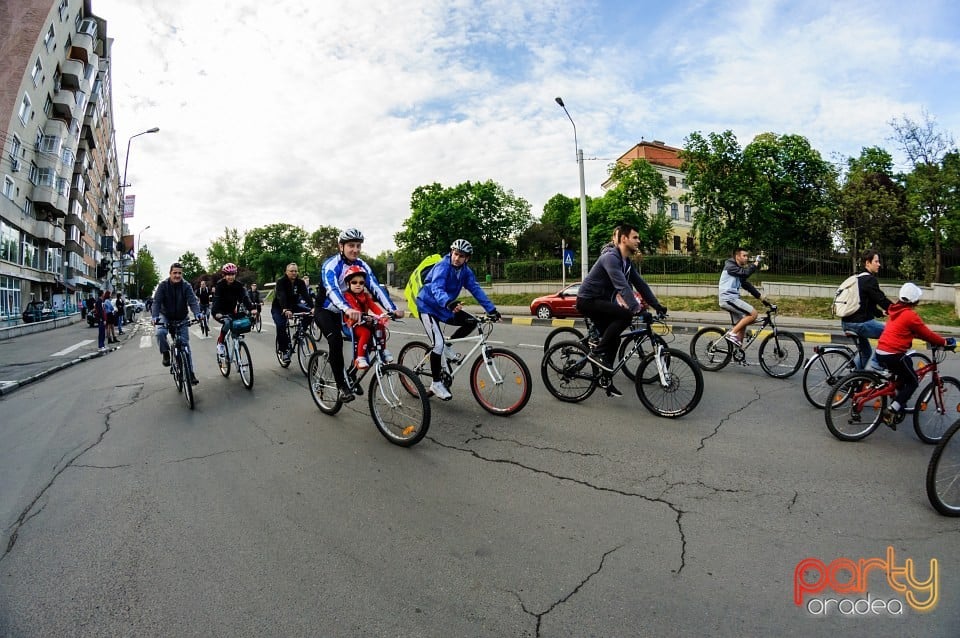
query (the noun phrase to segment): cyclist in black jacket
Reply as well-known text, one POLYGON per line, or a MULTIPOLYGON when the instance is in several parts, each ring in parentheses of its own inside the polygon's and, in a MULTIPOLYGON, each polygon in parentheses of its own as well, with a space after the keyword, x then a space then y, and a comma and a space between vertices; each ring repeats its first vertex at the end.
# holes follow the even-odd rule
POLYGON ((287 329, 288 323, 294 312, 302 312, 312 308, 311 298, 304 282, 299 276, 299 269, 297 263, 291 263, 286 266, 285 276, 278 280, 275 287, 274 296, 271 308, 271 314, 277 328, 278 342, 278 349, 284 353, 285 360, 289 361, 290 342, 287 329))
MULTIPOLYGON (((200 318, 201 310, 196 296, 191 285, 183 280, 183 266, 178 261, 171 265, 169 272, 169 278, 160 283, 155 292, 151 312, 152 319, 157 326, 156 333, 159 349, 162 355, 162 362, 164 366, 170 366, 170 348, 167 338, 168 332, 166 321, 180 321, 188 318, 188 310, 193 312, 195 318, 200 318), (162 315, 164 321, 159 320, 162 315)), ((185 343, 189 344, 189 326, 185 324, 180 327, 179 334, 185 343)), ((198 383, 194 370, 190 370, 190 380, 193 385, 198 383)), ((190 364, 193 365, 193 357, 190 364)))
POLYGON ((858 369, 863 369, 868 365, 873 353, 869 338, 879 338, 886 325, 876 319, 882 317, 892 303, 881 290, 876 274, 880 271, 881 263, 879 252, 872 250, 865 250, 860 257, 864 270, 857 278, 860 302, 859 308, 852 314, 841 319, 841 326, 844 331, 855 333, 857 337, 859 355, 857 365, 858 369))
POLYGON ((222 269, 223 278, 219 280, 215 286, 215 291, 212 311, 214 318, 222 324, 217 343, 218 354, 226 354, 225 337, 237 312, 237 308, 241 305, 254 316, 258 311, 252 304, 242 283, 238 282, 236 278, 238 267, 232 263, 226 263, 222 269))

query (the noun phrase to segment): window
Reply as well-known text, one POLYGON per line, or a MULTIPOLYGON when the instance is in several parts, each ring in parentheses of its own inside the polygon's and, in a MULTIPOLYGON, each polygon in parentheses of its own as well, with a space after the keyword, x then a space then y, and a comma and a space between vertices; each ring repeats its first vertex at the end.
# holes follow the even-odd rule
POLYGON ((50 52, 55 49, 55 38, 56 36, 54 26, 55 25, 51 24, 44 38, 44 45, 47 51, 50 52))
POLYGON ((24 214, 29 217, 34 217, 34 204, 30 199, 26 199, 24 206, 24 214))
POLYGON ((31 101, 28 95, 24 93, 18 112, 18 116, 22 124, 26 125, 28 120, 32 115, 31 111, 32 105, 31 101))
POLYGON ((15 185, 13 179, 8 176, 4 176, 2 191, 3 196, 11 200, 15 199, 14 198, 15 192, 15 185))
POLYGON ((34 185, 39 186, 45 186, 52 187, 55 185, 56 173, 54 169, 50 168, 41 168, 37 167, 35 171, 32 171, 35 175, 34 185))
POLYGON ((43 135, 40 141, 39 148, 41 152, 60 156, 61 140, 58 136, 53 136, 43 135))
POLYGON ((5 276, 0 276, 0 316, 5 317, 14 317, 19 316, 21 300, 21 280, 17 278, 5 276))
POLYGON ((675 220, 679 220, 679 208, 677 203, 671 203, 670 208, 671 214, 671 219, 675 220))
POLYGON ((668 177, 668 185, 674 187, 678 186, 677 185, 677 181, 676 177, 672 175, 668 177))
POLYGON ((676 235, 673 238, 674 250, 679 252, 681 249, 681 237, 676 235))
POLYGON ((91 19, 84 19, 77 29, 77 33, 83 33, 95 39, 96 39, 97 35, 97 24, 95 20, 91 19))
POLYGON ((68 17, 67 12, 69 4, 69 0, 61 0, 58 8, 58 12, 60 20, 63 21, 68 17))
POLYGON ((691 206, 688 204, 684 206, 684 221, 689 222, 692 220, 691 206))
POLYGON ((662 215, 666 213, 666 204, 665 200, 661 199, 658 199, 657 206, 657 212, 662 215))
POLYGON ((77 194, 82 196, 86 191, 86 180, 82 174, 78 173, 75 177, 73 186, 76 190, 77 194))
POLYGON ((684 177, 681 181, 681 186, 683 189, 687 189, 688 188, 687 183, 687 179, 685 178, 684 177))
POLYGON ((20 157, 22 144, 19 138, 15 134, 12 138, 10 153, 10 157, 13 159, 19 159, 20 157))
POLYGON ((35 62, 33 69, 31 73, 31 77, 33 81, 35 87, 39 85, 41 81, 43 69, 41 59, 38 57, 35 62))
POLYGON ((40 270, 40 252, 36 240, 25 236, 22 245, 23 249, 22 258, 22 266, 40 270))
POLYGON ((48 94, 45 101, 43 109, 44 114, 49 118, 51 116, 53 104, 51 96, 48 94))
POLYGON ((80 243, 81 231, 76 225, 72 225, 68 227, 68 239, 77 243, 80 243))
POLYGON ((58 176, 55 181, 58 194, 65 197, 69 196, 69 180, 58 176))
POLYGON ((695 252, 695 249, 694 240, 692 236, 687 236, 686 241, 686 248, 687 252, 695 252))
POLYGON ((3 260, 17 263, 19 256, 18 248, 19 244, 19 230, 0 219, 0 260, 3 260))
POLYGON ((62 150, 61 156, 61 160, 63 164, 67 166, 72 167, 76 160, 75 155, 72 149, 68 147, 64 146, 62 150))

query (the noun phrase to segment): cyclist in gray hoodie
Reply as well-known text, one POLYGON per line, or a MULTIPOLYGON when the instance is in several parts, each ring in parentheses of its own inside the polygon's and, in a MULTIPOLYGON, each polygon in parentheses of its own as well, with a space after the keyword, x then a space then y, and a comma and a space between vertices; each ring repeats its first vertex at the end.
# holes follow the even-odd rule
POLYGON ((729 312, 735 325, 729 331, 724 334, 724 338, 740 348, 745 330, 758 316, 757 310, 748 303, 740 298, 740 291, 742 287, 756 298, 765 301, 766 297, 746 279, 759 268, 761 261, 761 256, 757 255, 753 264, 748 265, 749 259, 748 250, 738 247, 726 261, 719 282, 719 306, 729 312))

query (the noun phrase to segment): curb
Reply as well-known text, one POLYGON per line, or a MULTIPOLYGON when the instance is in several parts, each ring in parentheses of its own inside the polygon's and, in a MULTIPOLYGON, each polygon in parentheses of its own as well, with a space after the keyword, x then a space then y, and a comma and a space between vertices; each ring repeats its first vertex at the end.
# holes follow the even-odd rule
MULTIPOLYGON (((123 344, 107 348, 103 351, 98 351, 84 354, 73 359, 61 362, 54 366, 26 378, 1 384, 0 385, 0 397, 4 397, 25 386, 41 380, 55 373, 66 369, 88 360, 104 356, 115 350, 119 349, 123 344)), ((134 331, 130 331, 132 336, 134 331)))

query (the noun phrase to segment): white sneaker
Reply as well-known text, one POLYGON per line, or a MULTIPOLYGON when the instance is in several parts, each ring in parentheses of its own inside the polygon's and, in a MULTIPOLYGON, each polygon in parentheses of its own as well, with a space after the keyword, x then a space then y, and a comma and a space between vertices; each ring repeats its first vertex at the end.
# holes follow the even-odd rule
POLYGON ((459 360, 460 355, 452 350, 452 349, 448 344, 444 348, 444 356, 447 360, 451 361, 455 361, 459 360))
POLYGON ((452 399, 452 395, 448 390, 441 381, 434 381, 431 385, 429 389, 435 396, 444 401, 452 399))
POLYGON ((356 359, 355 365, 358 370, 363 370, 369 368, 370 366, 369 362, 366 356, 361 356, 356 359))
POLYGON ((382 358, 385 363, 389 363, 393 362, 394 358, 391 352, 387 349, 383 349, 381 355, 382 358))
POLYGON ((220 343, 218 344, 217 345, 217 352, 218 356, 222 357, 226 356, 227 352, 225 344, 221 343, 220 343))

